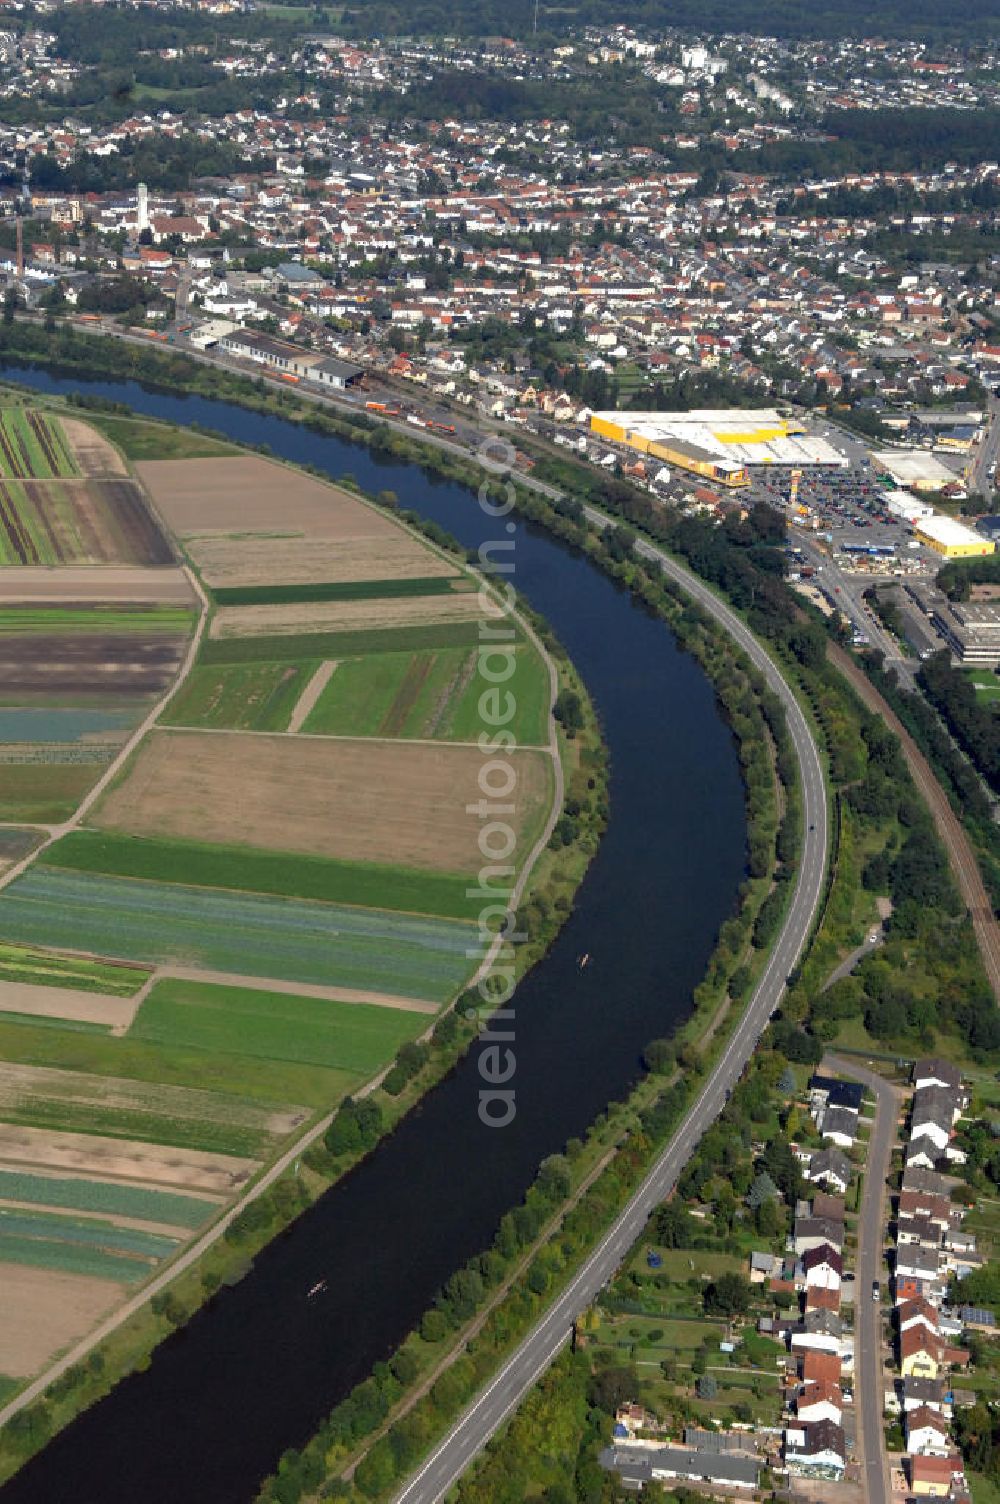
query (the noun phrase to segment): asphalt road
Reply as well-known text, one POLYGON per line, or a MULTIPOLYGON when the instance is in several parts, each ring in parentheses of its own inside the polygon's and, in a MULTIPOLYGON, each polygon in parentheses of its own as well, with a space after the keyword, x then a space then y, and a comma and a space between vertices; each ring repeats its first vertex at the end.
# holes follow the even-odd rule
POLYGON ((863 1475, 866 1504, 888 1504, 890 1490, 883 1424, 884 1370, 882 1348, 885 1305, 870 1298, 874 1280, 883 1285, 887 1270, 884 1254, 887 1222, 885 1206, 886 1184, 897 1127, 898 1095, 889 1082, 854 1063, 831 1057, 825 1063, 840 1074, 862 1081, 876 1096, 876 1118, 869 1143, 862 1203, 859 1216, 855 1292, 855 1398, 864 1463, 863 1475))
MULTIPOLYGON (((788 914, 756 992, 692 1109, 610 1230, 568 1286, 515 1351, 487 1388, 475 1399, 415 1475, 395 1496, 395 1504, 432 1504, 443 1497, 572 1336, 573 1323, 611 1278, 655 1207, 668 1195, 705 1131, 718 1116, 776 1006, 808 936, 821 899, 827 862, 828 830, 826 797, 819 754, 799 705, 762 647, 732 610, 696 578, 644 539, 635 545, 640 553, 660 559, 666 572, 723 625, 762 672, 783 701, 800 768, 805 834, 797 884, 788 914)), ((588 521, 602 528, 611 521, 597 510, 586 508, 588 521)))

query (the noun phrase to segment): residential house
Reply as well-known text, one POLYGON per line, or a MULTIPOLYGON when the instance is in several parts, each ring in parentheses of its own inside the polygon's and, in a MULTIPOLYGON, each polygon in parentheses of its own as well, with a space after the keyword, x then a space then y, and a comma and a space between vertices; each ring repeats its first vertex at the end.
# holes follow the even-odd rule
POLYGON ((910 1458, 908 1468, 912 1493, 917 1498, 925 1497, 934 1498, 949 1497, 954 1492, 966 1493, 966 1485, 961 1457, 956 1452, 944 1457, 917 1455, 910 1458))
POLYGON ((794 1226, 793 1239, 794 1251, 800 1258, 811 1249, 828 1246, 838 1250, 842 1249, 844 1240, 844 1223, 828 1217, 805 1216, 796 1218, 794 1226))
POLYGON ((912 1079, 915 1092, 930 1086, 937 1086, 959 1091, 963 1091, 961 1072, 955 1065, 939 1057, 926 1057, 914 1062, 912 1073, 912 1079))
POLYGON ((949 1419, 951 1414, 951 1403, 946 1398, 949 1389, 943 1380, 912 1377, 903 1378, 901 1389, 901 1405, 904 1415, 917 1408, 928 1407, 940 1413, 945 1419, 949 1419))
POLYGON ((811 1183, 825 1185, 831 1190, 842 1194, 846 1192, 850 1182, 852 1171, 851 1162, 845 1153, 840 1149, 831 1145, 810 1155, 803 1171, 804 1178, 811 1183))
POLYGON ((838 1423, 824 1419, 808 1425, 789 1426, 785 1431, 784 1450, 785 1463, 790 1472, 835 1481, 842 1479, 846 1464, 846 1446, 843 1428, 838 1423))
POLYGON ((842 1419, 843 1405, 843 1395, 839 1385, 830 1381, 820 1381, 804 1385, 796 1398, 796 1415, 802 1424, 811 1424, 821 1420, 829 1420, 839 1425, 842 1419))
POLYGON ((841 1253, 826 1242, 806 1251, 802 1257, 802 1265, 806 1288, 813 1286, 832 1291, 840 1291, 843 1274, 843 1265, 841 1253))
POLYGON ((840 1149, 847 1150, 852 1146, 857 1136, 859 1116, 857 1112, 847 1107, 832 1107, 828 1106, 819 1120, 819 1130, 822 1137, 840 1149))
POLYGON ((906 1451, 912 1455, 947 1456, 951 1450, 948 1425, 940 1413, 927 1406, 921 1406, 908 1411, 905 1416, 906 1451))

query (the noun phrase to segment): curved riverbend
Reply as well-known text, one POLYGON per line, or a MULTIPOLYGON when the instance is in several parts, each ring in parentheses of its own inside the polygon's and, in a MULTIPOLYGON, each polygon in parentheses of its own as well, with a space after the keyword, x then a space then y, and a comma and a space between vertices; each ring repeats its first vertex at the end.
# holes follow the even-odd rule
MULTIPOLYGON (((551 623, 577 664, 598 709, 611 754, 611 819, 571 916, 547 958, 523 981, 516 995, 517 1117, 502 1132, 482 1126, 477 1112, 480 1080, 475 1051, 406 1118, 388 1140, 261 1254, 244 1282, 219 1296, 158 1350, 147 1373, 133 1376, 59 1435, 0 1492, 3 1504, 135 1504, 173 1504, 179 1499, 245 1504, 285 1447, 302 1444, 325 1414, 412 1326, 448 1274, 488 1243, 501 1214, 520 1199, 540 1160, 585 1128, 636 1076, 641 1047, 682 1020, 744 872, 746 828, 737 757, 707 680, 664 629, 586 559, 576 556, 541 531, 519 522, 513 535, 516 587, 551 623), (330 1283, 324 1300, 308 1303, 304 1293, 322 1277, 330 1283), (575 958, 586 949, 594 962, 581 972, 575 958)), ((61 380, 42 371, 0 370, 0 376, 52 393, 86 388, 170 421, 202 423, 245 443, 267 442, 281 458, 318 465, 335 478, 350 471, 368 491, 392 486, 404 502, 474 547, 495 531, 466 490, 429 480, 416 468, 378 462, 366 451, 227 404, 148 393, 135 384, 61 380)))

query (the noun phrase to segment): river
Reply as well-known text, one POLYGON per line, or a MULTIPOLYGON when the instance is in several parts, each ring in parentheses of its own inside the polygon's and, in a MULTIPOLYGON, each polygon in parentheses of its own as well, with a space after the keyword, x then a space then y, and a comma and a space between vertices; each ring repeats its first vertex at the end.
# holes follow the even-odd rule
MULTIPOLYGON (((489 1243, 502 1213, 519 1201, 542 1158, 560 1149, 636 1078, 643 1044, 672 1030, 687 1014, 722 920, 731 912, 745 868, 746 823, 736 751, 704 674, 665 629, 595 567, 538 528, 519 522, 513 535, 516 588, 550 622, 573 657, 598 709, 611 756, 611 821, 569 920, 548 956, 523 982, 516 995, 516 1118, 502 1131, 482 1126, 477 1111, 480 1082, 475 1049, 369 1157, 263 1252, 241 1284, 220 1294, 156 1352, 148 1371, 130 1377, 65 1430, 0 1492, 0 1504, 247 1504, 284 1449, 302 1444, 337 1401, 395 1347, 451 1272, 489 1243), (328 1292, 308 1303, 305 1292, 324 1278, 328 1292), (594 959, 582 972, 575 961, 584 950, 594 959)), ((64 379, 35 368, 0 367, 0 377, 55 394, 86 389, 179 424, 196 421, 246 443, 268 443, 281 458, 318 465, 333 478, 350 473, 369 491, 394 488, 402 503, 444 526, 469 548, 498 535, 469 492, 453 484, 430 480, 416 467, 377 461, 364 449, 229 404, 152 392, 135 383, 64 379)))

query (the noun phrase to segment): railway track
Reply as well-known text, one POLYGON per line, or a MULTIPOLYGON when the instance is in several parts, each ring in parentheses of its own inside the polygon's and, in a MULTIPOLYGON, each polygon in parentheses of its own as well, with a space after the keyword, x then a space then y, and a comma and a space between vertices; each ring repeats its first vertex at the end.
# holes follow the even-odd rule
POLYGON ((977 943, 995 999, 1000 1003, 1000 927, 994 915, 971 844, 947 797, 922 753, 895 713, 851 657, 837 645, 829 644, 827 650, 828 658, 848 680, 868 709, 881 716, 898 737, 908 766, 920 793, 927 803, 939 835, 944 844, 963 900, 970 914, 977 943))

